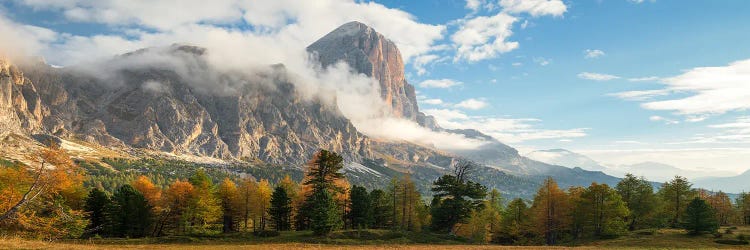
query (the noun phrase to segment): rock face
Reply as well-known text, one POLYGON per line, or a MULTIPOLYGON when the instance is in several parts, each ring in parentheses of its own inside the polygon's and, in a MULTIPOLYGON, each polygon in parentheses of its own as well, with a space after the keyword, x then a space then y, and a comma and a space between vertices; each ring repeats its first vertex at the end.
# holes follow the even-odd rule
POLYGON ((393 115, 416 121, 420 114, 418 108, 414 86, 407 83, 404 72, 404 64, 400 52, 394 43, 370 27, 362 23, 354 21, 344 24, 309 46, 307 50, 313 53, 324 67, 343 61, 358 73, 362 73, 379 81, 380 85, 381 96, 385 102, 391 104, 393 115))
POLYGON ((25 77, 15 66, 3 65, 0 80, 2 126, 30 134, 41 133, 87 141, 111 147, 129 147, 149 149, 173 153, 254 160, 272 163, 303 164, 319 148, 334 150, 353 160, 371 156, 368 139, 356 130, 354 126, 334 108, 315 100, 300 99, 283 66, 272 66, 252 74, 234 74, 216 71, 205 63, 202 48, 190 46, 173 46, 163 51, 143 50, 118 57, 106 64, 117 65, 129 60, 138 60, 139 56, 156 53, 190 63, 181 67, 189 68, 198 75, 183 75, 168 67, 140 67, 119 69, 109 74, 116 74, 115 78, 105 78, 81 73, 74 69, 55 69, 43 64, 24 66, 25 77), (233 86, 232 90, 219 93, 205 90, 233 86), (209 79, 202 76, 216 76, 209 79))

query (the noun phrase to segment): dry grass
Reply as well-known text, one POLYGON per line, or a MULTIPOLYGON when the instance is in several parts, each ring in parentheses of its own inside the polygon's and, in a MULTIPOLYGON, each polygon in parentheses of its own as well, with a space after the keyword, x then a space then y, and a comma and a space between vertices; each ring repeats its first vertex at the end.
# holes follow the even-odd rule
MULTIPOLYGON (((258 249, 281 250, 291 249, 295 250, 302 249, 339 249, 343 250, 386 249, 415 249, 419 250, 458 249, 476 250, 485 249, 538 249, 543 247, 496 246, 484 245, 369 245, 365 246, 349 245, 331 245, 288 243, 278 244, 274 243, 270 244, 171 244, 145 244, 123 245, 105 245, 90 243, 74 243, 52 242, 14 238, 0 239, 0 249, 79 249, 84 250, 107 249, 178 249, 182 250, 201 249, 258 249)), ((564 247, 545 247, 545 249, 569 249, 564 247)), ((596 249, 594 248, 588 247, 588 249, 596 249)))

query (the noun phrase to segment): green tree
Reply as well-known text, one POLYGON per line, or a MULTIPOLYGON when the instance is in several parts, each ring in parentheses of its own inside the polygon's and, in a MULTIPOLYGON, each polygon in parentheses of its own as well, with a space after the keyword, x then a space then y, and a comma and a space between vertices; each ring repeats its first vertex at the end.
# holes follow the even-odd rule
POLYGON ((684 217, 683 216, 684 221, 682 224, 684 229, 688 230, 690 234, 698 234, 715 232, 719 227, 713 210, 710 205, 698 197, 695 197, 688 205, 685 210, 684 217))
POLYGON ((584 211, 585 221, 584 228, 592 231, 594 236, 602 237, 603 236, 614 236, 622 234, 627 229, 623 219, 628 215, 628 210, 619 194, 616 191, 605 184, 592 183, 581 195, 581 202, 578 204, 580 211, 584 211))
POLYGON ((636 229, 638 224, 646 218, 652 215, 656 207, 657 201, 651 184, 644 177, 638 178, 629 173, 616 186, 617 193, 622 197, 622 199, 626 204, 630 212, 626 219, 628 223, 628 229, 631 231, 636 229))
POLYGON ((116 191, 112 198, 112 202, 107 207, 107 223, 109 226, 109 230, 110 235, 121 237, 145 237, 152 222, 152 209, 147 200, 143 195, 130 185, 126 184, 116 191))
POLYGON ((288 194, 285 188, 279 186, 274 189, 271 197, 269 210, 268 212, 274 224, 275 229, 278 231, 285 231, 290 230, 291 226, 291 218, 292 208, 291 199, 288 194))
POLYGON ((87 227, 87 231, 94 233, 101 232, 105 226, 106 220, 106 207, 111 201, 109 196, 104 192, 97 188, 95 188, 90 191, 88 196, 85 201, 85 210, 88 214, 89 223, 87 227))
POLYGON ((454 171, 452 175, 445 175, 437 179, 433 184, 432 191, 435 192, 435 196, 441 198, 440 202, 433 202, 432 213, 432 229, 436 231, 443 232, 453 231, 456 224, 465 222, 471 215, 472 211, 480 207, 483 203, 482 199, 486 196, 487 188, 481 184, 468 180, 468 178, 474 168, 473 163, 466 161, 459 161, 454 167, 454 171))
POLYGON ((352 227, 357 229, 362 228, 368 228, 372 225, 373 212, 372 214, 373 209, 371 200, 367 191, 364 187, 355 185, 351 188, 350 193, 350 210, 349 215, 352 227))
POLYGON ((666 205, 664 207, 666 215, 670 218, 669 222, 670 226, 675 227, 679 226, 679 224, 689 201, 696 196, 696 192, 691 189, 692 185, 686 178, 679 176, 675 176, 675 178, 668 182, 664 183, 659 191, 659 194, 666 205))
POLYGON ((375 228, 384 228, 388 227, 388 222, 392 220, 392 213, 391 203, 388 198, 385 191, 379 189, 375 189, 370 192, 370 206, 372 210, 372 226, 375 228))
POLYGON ((515 244, 522 244, 525 239, 527 238, 529 230, 528 229, 530 221, 528 207, 526 203, 523 199, 518 198, 511 201, 501 214, 502 215, 499 232, 493 234, 492 241, 493 242, 506 245, 515 244))
POLYGON ((311 195, 310 204, 311 204, 310 227, 315 235, 320 236, 325 236, 334 230, 340 228, 342 224, 342 221, 340 216, 338 207, 333 197, 327 189, 323 189, 311 195))
POLYGON ((333 197, 338 193, 343 192, 343 188, 336 185, 345 176, 340 172, 343 168, 343 158, 336 153, 325 150, 322 150, 316 153, 308 166, 308 170, 303 183, 310 191, 302 208, 298 214, 299 221, 309 221, 308 226, 303 223, 299 223, 300 228, 310 227, 316 235, 326 235, 332 231, 340 227, 343 223, 338 205, 333 197))

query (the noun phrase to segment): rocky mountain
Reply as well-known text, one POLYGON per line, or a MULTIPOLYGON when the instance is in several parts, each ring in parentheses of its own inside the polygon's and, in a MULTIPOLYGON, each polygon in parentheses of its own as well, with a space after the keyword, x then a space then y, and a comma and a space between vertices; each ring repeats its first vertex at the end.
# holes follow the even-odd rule
POLYGON ((422 126, 433 128, 438 127, 433 117, 426 115, 419 110, 414 86, 408 83, 405 77, 403 60, 399 51, 394 43, 370 27, 360 22, 352 21, 337 28, 307 47, 308 51, 325 67, 341 62, 345 62, 358 73, 364 74, 377 80, 380 84, 381 96, 385 102, 392 106, 392 115, 418 122, 422 126))
POLYGON ((295 82, 296 76, 282 65, 270 65, 241 72, 221 70, 207 61, 208 50, 200 47, 183 45, 144 49, 122 55, 94 65, 80 65, 63 68, 54 68, 40 61, 16 65, 0 59, 0 136, 20 135, 32 138, 52 138, 138 153, 143 151, 298 166, 304 163, 320 148, 341 152, 351 163, 348 171, 361 176, 360 180, 373 180, 398 172, 411 172, 427 191, 428 183, 444 173, 456 157, 465 157, 482 165, 480 179, 487 185, 507 190, 519 190, 511 183, 524 183, 521 195, 533 194, 534 185, 550 175, 562 186, 587 185, 593 182, 615 184, 619 179, 600 172, 543 163, 520 156, 517 150, 487 135, 473 129, 453 130, 441 128, 433 118, 420 112, 416 101, 415 88, 405 80, 403 60, 395 44, 363 23, 352 22, 343 25, 307 47, 323 68, 339 62, 346 62, 353 71, 372 77, 379 82, 382 99, 391 106, 393 116, 415 121, 423 127, 485 141, 484 145, 477 149, 446 152, 429 146, 400 141, 388 141, 369 137, 359 132, 330 99, 302 95, 295 82))
POLYGON ((627 173, 631 173, 637 176, 643 176, 652 181, 664 182, 672 179, 677 175, 685 177, 692 181, 697 178, 711 176, 730 176, 733 174, 723 171, 700 171, 683 169, 667 164, 656 162, 643 162, 639 163, 626 165, 621 165, 613 167, 619 171, 627 173))
POLYGON ((199 47, 176 45, 167 48, 149 49, 123 55, 104 64, 119 65, 149 57, 158 56, 174 59, 185 64, 178 67, 191 68, 191 75, 180 75, 173 65, 115 68, 107 78, 80 72, 80 69, 56 69, 40 63, 20 66, 3 66, 3 108, 4 126, 29 134, 45 133, 62 138, 86 141, 110 147, 128 147, 148 149, 171 153, 255 160, 272 163, 302 164, 319 148, 335 150, 354 160, 370 156, 369 139, 357 131, 355 127, 335 109, 317 100, 306 100, 299 97, 283 66, 271 66, 248 75, 219 72, 207 64, 202 56, 207 52, 199 47), (233 89, 222 93, 211 92, 205 88, 206 82, 233 89), (8 106, 8 92, 13 100, 13 111, 8 106))

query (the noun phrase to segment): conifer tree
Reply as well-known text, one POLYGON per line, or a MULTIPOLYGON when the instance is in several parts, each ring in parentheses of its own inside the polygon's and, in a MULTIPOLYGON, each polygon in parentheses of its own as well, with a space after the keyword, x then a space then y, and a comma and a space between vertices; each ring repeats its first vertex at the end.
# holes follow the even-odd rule
POLYGON ((268 212, 274 225, 274 228, 278 231, 285 231, 290 230, 291 226, 291 222, 290 220, 292 211, 291 200, 287 193, 286 189, 280 186, 275 188, 270 200, 270 206, 268 212))
POLYGON ((89 223, 87 229, 89 232, 94 233, 102 232, 106 222, 106 210, 105 212, 106 207, 111 201, 109 196, 104 192, 97 188, 93 188, 90 192, 85 202, 85 210, 88 214, 89 223))
POLYGON ((719 227, 715 217, 715 213, 709 204, 708 204, 702 199, 695 197, 688 205, 685 210, 683 226, 691 234, 711 233, 716 231, 719 227))
POLYGON ((351 188, 350 195, 350 206, 349 219, 353 228, 360 229, 365 228, 369 228, 372 222, 373 208, 371 205, 372 204, 367 190, 363 187, 355 185, 351 188))

